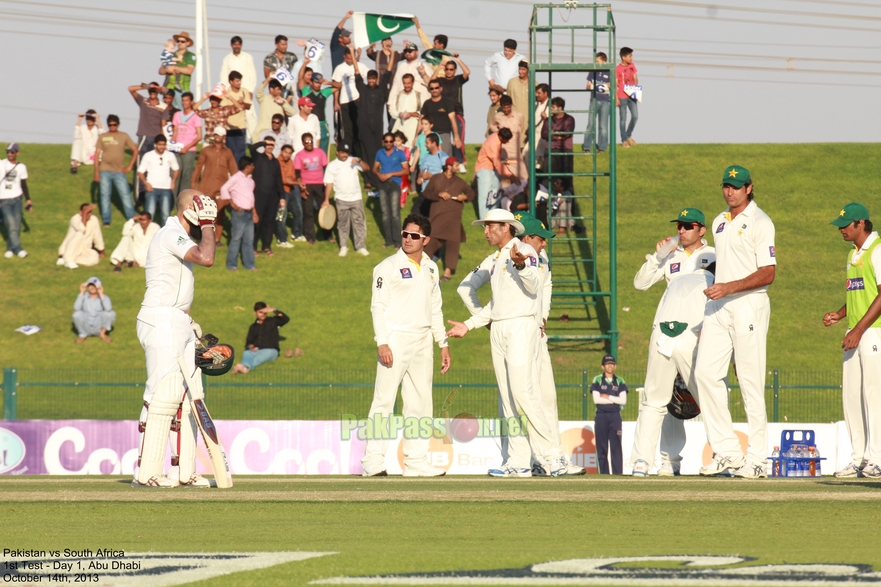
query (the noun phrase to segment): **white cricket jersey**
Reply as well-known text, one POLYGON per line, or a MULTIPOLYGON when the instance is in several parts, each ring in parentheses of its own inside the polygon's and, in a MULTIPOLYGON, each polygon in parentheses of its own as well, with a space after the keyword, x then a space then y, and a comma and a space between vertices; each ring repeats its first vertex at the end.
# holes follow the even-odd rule
POLYGON ((442 298, 437 265, 423 252, 420 265, 408 257, 401 248, 397 253, 385 259, 375 267, 373 274, 373 291, 371 306, 376 345, 388 344, 388 338, 391 332, 423 333, 430 330, 441 348, 446 347, 447 343, 442 312, 442 298))
POLYGON ((659 259, 657 253, 646 255, 646 260, 634 278, 634 287, 639 290, 646 290, 663 279, 669 284, 673 280, 684 275, 690 274, 700 269, 705 269, 717 259, 714 247, 707 245, 706 239, 701 239, 702 245, 690 254, 680 245, 666 257, 659 259))
MULTIPOLYGON (((713 223, 714 242, 717 257, 716 282, 727 283, 745 278, 754 273, 761 267, 776 265, 775 250, 775 228, 770 218, 752 200, 745 210, 732 219, 729 211, 718 214, 713 223)), ((753 293, 762 293, 767 291, 767 286, 742 292, 727 297, 738 297, 753 293)))
POLYGON ((494 321, 524 317, 540 317, 542 310, 542 298, 540 292, 543 282, 539 268, 538 255, 532 247, 516 238, 514 238, 497 252, 491 254, 463 280, 457 291, 473 316, 464 322, 470 330, 482 326, 494 321), (522 271, 516 270, 510 256, 511 248, 516 244, 519 252, 527 256, 526 265, 522 271), (492 289, 492 300, 482 308, 476 290, 489 281, 492 289))
POLYGON ((146 290, 142 308, 172 307, 186 312, 190 309, 194 294, 194 279, 192 268, 193 264, 184 260, 186 253, 196 245, 186 232, 176 216, 170 216, 167 220, 165 226, 156 233, 148 248, 145 268, 146 280, 146 290))
POLYGON ((0 199, 11 199, 16 198, 22 195, 21 181, 28 178, 27 168, 24 164, 18 163, 11 163, 7 158, 0 161, 0 181, 0 199))
POLYGON ((662 322, 674 321, 688 324, 688 329, 696 334, 701 330, 704 317, 704 312, 707 301, 704 290, 714 283, 713 275, 706 271, 698 270, 692 273, 683 275, 669 283, 656 311, 653 328, 658 326, 662 322))

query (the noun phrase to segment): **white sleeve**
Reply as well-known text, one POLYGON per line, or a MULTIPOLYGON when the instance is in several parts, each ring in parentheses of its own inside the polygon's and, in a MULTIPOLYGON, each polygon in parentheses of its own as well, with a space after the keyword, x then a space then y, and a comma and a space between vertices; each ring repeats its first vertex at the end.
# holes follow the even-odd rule
POLYGON ((881 275, 881 246, 879 246, 874 249, 870 260, 875 273, 877 280, 877 276, 881 275))
POLYGON ((763 217, 757 224, 755 235, 756 234, 755 251, 757 267, 772 266, 777 264, 775 253, 775 228, 772 221, 768 217, 763 217))
POLYGON ((385 321, 385 313, 389 303, 389 290, 391 278, 390 263, 382 262, 374 269, 372 282, 373 290, 371 304, 371 311, 373 322, 375 339, 377 346, 388 344, 388 333, 385 321))
POLYGON ((614 403, 608 398, 604 398, 600 396, 600 391, 596 390, 592 390, 592 394, 595 405, 606 405, 614 403))
POLYGON ((491 322, 491 317, 493 305, 492 299, 491 301, 470 318, 466 320, 464 324, 471 330, 484 326, 485 326, 491 322))
POLYGON ((432 308, 431 324, 431 328, 435 340, 441 348, 447 347, 448 343, 445 330, 442 309, 442 295, 439 281, 437 281, 432 292, 431 304, 432 308))
POLYGON ((180 167, 177 161, 177 157, 176 157, 172 155, 169 159, 169 163, 170 167, 173 171, 177 171, 181 168, 180 167))
POLYGON ((522 284, 525 291, 530 294, 536 294, 542 286, 540 272, 538 268, 538 260, 536 252, 532 247, 525 245, 525 247, 518 247, 519 251, 527 256, 524 269, 517 271, 518 276, 522 284))
POLYGON ((463 280, 457 289, 457 292, 468 310, 473 315, 477 314, 483 307, 477 294, 477 290, 490 280, 490 273, 493 261, 492 254, 483 260, 480 265, 470 272, 463 280))
POLYGON ((486 79, 489 81, 494 81, 492 75, 492 68, 494 63, 494 59, 495 55, 493 53, 485 62, 484 71, 486 79))
POLYGON ((197 246, 190 238, 184 238, 172 231, 166 231, 163 236, 162 242, 162 246, 178 259, 183 260, 190 249, 197 246))
POLYGON ((638 290, 647 290, 653 285, 665 278, 665 264, 661 263, 656 254, 647 254, 645 262, 639 270, 634 278, 633 283, 634 287, 638 290))
POLYGON ((141 160, 138 166, 137 171, 140 173, 146 173, 147 171, 148 154, 145 154, 143 158, 141 158, 141 160))
POLYGON ((622 406, 626 404, 626 399, 627 391, 621 391, 618 396, 614 396, 610 395, 608 399, 608 403, 622 406))
POLYGON ((542 317, 544 320, 548 320, 551 305, 552 291, 553 293, 552 277, 549 263, 547 272, 543 286, 542 307, 542 317))

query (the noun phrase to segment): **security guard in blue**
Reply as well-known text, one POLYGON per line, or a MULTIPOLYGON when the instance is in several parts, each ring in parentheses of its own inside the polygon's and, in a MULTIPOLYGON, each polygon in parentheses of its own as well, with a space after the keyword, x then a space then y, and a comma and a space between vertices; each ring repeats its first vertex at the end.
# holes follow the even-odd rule
POLYGON ((621 411, 626 403, 627 395, 627 387, 623 379, 614 374, 617 367, 615 356, 605 355, 602 360, 603 374, 596 376, 591 385, 592 396, 597 408, 594 426, 599 474, 610 474, 611 463, 611 474, 618 475, 623 474, 622 438, 622 424, 621 411))

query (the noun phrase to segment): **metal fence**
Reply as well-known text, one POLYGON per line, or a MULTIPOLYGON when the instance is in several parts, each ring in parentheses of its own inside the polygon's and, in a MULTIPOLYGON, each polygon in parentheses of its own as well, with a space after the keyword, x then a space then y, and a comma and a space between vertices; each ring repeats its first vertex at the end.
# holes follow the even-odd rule
MULTIPOLYGON (((334 420, 345 414, 366 417, 372 400, 375 371, 362 369, 304 370, 289 369, 269 369, 244 376, 207 377, 206 400, 215 419, 282 420, 334 420)), ((90 419, 128 420, 138 418, 144 387, 144 372, 139 369, 78 370, 74 369, 20 369, 7 367, 3 371, 3 419, 90 419)), ((828 422, 843 420, 839 371, 784 371, 775 369, 768 372, 765 395, 769 421, 828 422)), ((468 413, 478 417, 495 417, 498 412, 497 386, 493 370, 460 370, 443 375, 436 373, 434 379, 434 410, 436 416, 468 413)), ((560 369, 555 371, 560 420, 590 420, 595 414, 589 385, 600 370, 560 369)), ((637 389, 643 386, 645 370, 621 370, 617 373, 626 381, 632 393, 621 415, 626 420, 635 420, 638 413, 637 389)), ((733 421, 747 421, 735 377, 731 377, 730 405, 733 421)))

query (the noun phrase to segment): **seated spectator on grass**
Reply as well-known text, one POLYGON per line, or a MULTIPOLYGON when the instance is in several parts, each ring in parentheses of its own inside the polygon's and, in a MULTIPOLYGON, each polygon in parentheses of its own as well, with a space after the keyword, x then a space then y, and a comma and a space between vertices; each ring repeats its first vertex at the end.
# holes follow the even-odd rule
POLYGON ((102 282, 96 277, 92 277, 79 286, 79 293, 74 305, 73 323, 77 331, 78 337, 75 343, 82 343, 90 336, 99 336, 106 344, 113 341, 107 334, 112 328, 116 318, 116 314, 113 310, 110 298, 104 294, 102 282))
POLYGON ((121 241, 111 254, 111 262, 115 267, 114 272, 120 273, 124 262, 129 267, 144 267, 146 260, 146 254, 153 236, 160 228, 158 224, 152 222, 152 215, 148 212, 144 212, 128 220, 123 227, 121 241))
POLYGON ((232 373, 236 374, 240 373, 246 374, 258 366, 275 360, 279 354, 279 328, 288 323, 290 319, 287 315, 261 301, 254 304, 254 312, 256 316, 256 322, 250 326, 246 340, 246 349, 243 353, 242 361, 233 368, 232 373), (274 312, 274 316, 267 315, 274 312))
POLYGON ((57 266, 63 265, 70 269, 76 269, 79 265, 88 266, 96 266, 99 262, 99 258, 104 258, 104 242, 100 223, 96 217, 92 214, 95 209, 95 204, 85 203, 80 206, 80 211, 70 219, 67 233, 64 240, 58 250, 57 266))
POLYGON ((101 127, 97 112, 89 108, 85 113, 79 114, 74 133, 74 139, 71 151, 71 173, 75 175, 80 165, 93 165, 98 137, 105 130, 101 127), (86 122, 85 126, 82 124, 84 117, 86 122))
POLYGON ((163 227, 171 211, 173 200, 173 193, 172 188, 180 172, 180 168, 177 159, 173 153, 167 151, 167 141, 164 135, 157 135, 154 139, 154 150, 147 152, 141 160, 138 169, 138 176, 145 186, 145 211, 155 218, 157 205, 161 211, 158 217, 158 224, 163 227))

